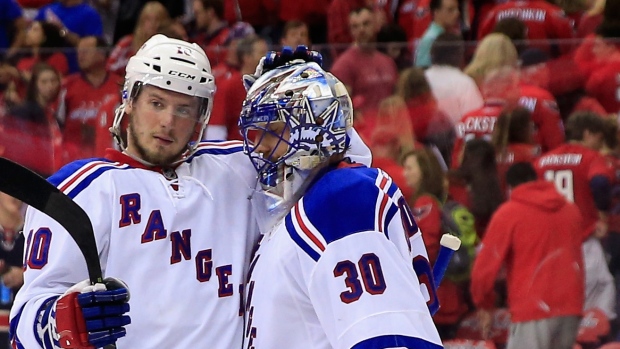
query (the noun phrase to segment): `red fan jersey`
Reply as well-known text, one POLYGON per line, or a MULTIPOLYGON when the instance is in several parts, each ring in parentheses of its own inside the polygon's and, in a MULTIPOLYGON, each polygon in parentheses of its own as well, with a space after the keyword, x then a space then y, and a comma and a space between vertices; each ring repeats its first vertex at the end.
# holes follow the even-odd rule
POLYGON ((598 218, 598 213, 590 187, 590 181, 594 176, 603 175, 612 180, 612 167, 608 160, 598 152, 579 144, 568 143, 560 146, 555 149, 544 154, 538 159, 535 165, 539 178, 553 182, 557 190, 570 201, 575 203, 583 216, 583 234, 584 240, 593 232, 594 226, 598 218))
POLYGON ((227 130, 227 140, 242 140, 242 138, 237 124, 246 93, 245 89, 243 85, 241 73, 238 71, 233 71, 230 78, 222 81, 218 83, 218 88, 214 97, 214 104, 209 125, 214 125, 225 126, 227 130))
MULTIPOLYGON (((478 39, 481 39, 492 31, 496 23, 505 18, 516 17, 525 23, 528 29, 528 40, 535 40, 562 39, 572 39, 574 35, 573 26, 570 20, 560 8, 545 1, 541 0, 532 0, 528 1, 521 0, 517 1, 511 1, 497 5, 491 10, 483 21, 478 33, 478 39)), ((548 47, 548 43, 541 43, 540 47, 544 49, 548 47)))
POLYGON ((104 82, 99 86, 94 86, 87 81, 81 73, 77 73, 69 76, 65 81, 61 94, 59 112, 59 120, 64 121, 63 140, 64 145, 75 149, 76 153, 70 159, 80 158, 86 156, 92 156, 92 154, 85 154, 81 151, 88 148, 91 153, 94 148, 94 142, 97 125, 97 116, 102 105, 107 103, 111 100, 119 100, 122 78, 115 74, 108 74, 104 82))
POLYGON ((522 143, 515 143, 511 144, 508 144, 504 152, 497 155, 497 164, 498 174, 502 188, 506 192, 505 174, 510 166, 516 163, 523 162, 529 162, 533 164, 540 155, 540 147, 537 145, 522 143))
POLYGON ((249 23, 254 26, 263 26, 273 24, 276 19, 277 9, 277 2, 273 0, 238 0, 236 1, 224 1, 224 18, 228 23, 232 24, 238 21, 243 21, 249 23))
POLYGON ((581 111, 588 112, 592 112, 603 116, 607 114, 607 112, 603 106, 594 98, 583 95, 574 107, 572 111, 569 115, 575 112, 581 111))
POLYGON ((211 64, 214 65, 220 62, 224 62, 227 54, 227 41, 229 36, 230 28, 225 26, 210 34, 208 34, 204 31, 196 33, 190 37, 190 42, 196 43, 203 48, 211 64))
POLYGON ((601 66, 593 71, 586 84, 586 90, 588 94, 596 98, 608 113, 616 113, 620 112, 620 61, 613 61, 601 66))
POLYGON ((125 75, 125 69, 130 59, 135 53, 132 47, 133 39, 133 34, 129 34, 120 39, 113 49, 108 58, 107 63, 107 69, 111 72, 123 76, 125 75))
POLYGON ((531 112, 531 119, 536 127, 536 132, 534 138, 535 142, 540 145, 543 152, 553 149, 564 142, 564 128, 557 104, 555 98, 547 91, 539 87, 531 85, 520 85, 520 95, 519 104, 527 109, 531 112))
POLYGON ((430 0, 404 0, 398 8, 398 23, 406 32, 408 41, 413 41, 422 37, 432 20, 430 9, 430 0))
POLYGON ((459 164, 460 155, 466 142, 472 139, 478 138, 482 138, 490 141, 498 118, 504 108, 505 104, 497 101, 487 101, 482 108, 472 111, 464 115, 455 127, 456 135, 452 156, 452 166, 456 168, 459 164))
MULTIPOLYGON (((121 100, 114 98, 108 100, 100 106, 96 121, 94 156, 97 157, 104 157, 107 148, 114 148, 115 142, 109 130, 113 123, 116 108, 120 105, 121 100)), ((126 125, 123 125, 122 129, 125 129, 126 125)), ((127 118, 125 118, 124 120, 126 124, 127 118)))

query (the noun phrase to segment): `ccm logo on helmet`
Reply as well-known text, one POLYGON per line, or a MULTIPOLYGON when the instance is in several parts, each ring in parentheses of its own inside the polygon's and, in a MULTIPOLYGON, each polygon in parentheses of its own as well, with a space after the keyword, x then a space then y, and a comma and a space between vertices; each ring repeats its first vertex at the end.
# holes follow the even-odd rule
POLYGON ((177 76, 181 78, 190 79, 188 80, 193 80, 197 77, 196 76, 190 75, 185 73, 172 70, 170 70, 168 74, 170 75, 177 76))

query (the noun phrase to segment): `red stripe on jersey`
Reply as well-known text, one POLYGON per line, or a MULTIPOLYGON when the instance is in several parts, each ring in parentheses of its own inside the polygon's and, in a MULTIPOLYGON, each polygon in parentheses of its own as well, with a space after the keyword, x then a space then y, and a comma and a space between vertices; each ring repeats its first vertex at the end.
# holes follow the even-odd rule
POLYGON ((380 186, 380 191, 383 193, 380 206, 379 209, 379 214, 377 218, 378 219, 377 224, 379 228, 379 232, 383 232, 383 227, 382 223, 383 221, 382 217, 388 202, 388 198, 386 194, 385 193, 385 189, 387 182, 388 182, 387 177, 383 176, 380 183, 379 188, 380 186))
POLYGON ((379 186, 382 191, 384 190, 387 183, 387 179, 384 175, 381 181, 379 186))
POLYGON ((382 217, 388 202, 388 199, 386 194, 383 194, 382 199, 380 206, 379 213, 378 218, 377 216, 378 222, 379 232, 383 232, 383 227, 382 223, 383 221, 382 217))
POLYGON ((92 163, 82 170, 76 175, 67 183, 60 188, 60 191, 64 192, 64 191, 74 183, 80 179, 85 173, 89 171, 93 168, 98 165, 104 164, 108 164, 110 163, 99 161, 97 161, 92 163))
POLYGON ((234 140, 230 140, 232 141, 228 141, 213 143, 208 143, 210 142, 200 144, 197 148, 199 149, 206 148, 223 148, 231 146, 239 146, 243 145, 243 141, 234 140))
POLYGON ((299 207, 297 203, 295 206, 295 217, 298 222, 300 227, 306 236, 308 236, 312 242, 314 242, 321 251, 324 251, 325 249, 324 245, 312 234, 303 221, 301 216, 299 212, 299 207))

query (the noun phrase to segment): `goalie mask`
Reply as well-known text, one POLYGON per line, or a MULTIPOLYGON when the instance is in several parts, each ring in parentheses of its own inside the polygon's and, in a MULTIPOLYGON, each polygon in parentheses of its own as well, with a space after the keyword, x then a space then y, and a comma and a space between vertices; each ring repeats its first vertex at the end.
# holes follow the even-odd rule
POLYGON ((113 125, 110 130, 114 136, 120 148, 124 151, 126 146, 121 137, 121 123, 125 113, 125 107, 135 98, 139 95, 142 86, 149 85, 198 98, 200 107, 197 121, 200 125, 196 139, 188 145, 188 151, 185 156, 190 155, 194 151, 203 134, 210 117, 215 89, 214 77, 211 73, 210 63, 204 51, 196 44, 192 44, 158 34, 150 38, 129 61, 127 66, 121 104, 116 111, 113 125))
MULTIPOLYGON (((298 178, 305 179, 310 171, 327 162, 334 154, 343 154, 349 146, 349 138, 347 132, 352 126, 352 110, 351 101, 345 86, 331 74, 323 70, 318 64, 301 61, 293 61, 283 66, 272 70, 264 74, 253 83, 244 102, 239 123, 244 140, 244 152, 249 156, 257 171, 259 180, 265 190, 273 189, 294 174, 298 178), (255 151, 266 138, 277 139, 277 145, 268 155, 255 151), (286 147, 285 154, 276 157, 275 149, 286 147), (277 123, 282 123, 276 128, 277 123)), ((277 195, 286 196, 281 189, 277 195)))

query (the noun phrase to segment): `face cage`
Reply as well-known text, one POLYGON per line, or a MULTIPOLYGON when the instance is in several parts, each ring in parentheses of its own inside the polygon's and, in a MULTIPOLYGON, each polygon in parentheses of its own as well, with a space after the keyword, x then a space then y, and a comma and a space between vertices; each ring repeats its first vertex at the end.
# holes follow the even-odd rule
POLYGON ((286 160, 295 154, 296 144, 286 140, 285 135, 287 131, 291 131, 290 126, 292 116, 290 112, 283 121, 278 117, 273 117, 274 114, 278 114, 277 108, 272 105, 260 108, 257 110, 263 114, 271 114, 266 121, 249 120, 249 117, 241 117, 239 126, 243 137, 244 145, 244 152, 250 159, 258 174, 259 181, 264 187, 271 188, 275 188, 284 178, 284 165, 286 160), (254 148, 261 144, 267 134, 277 137, 278 141, 269 154, 255 153, 254 148), (275 150, 283 144, 289 147, 287 151, 280 159, 270 160, 274 155, 275 150), (272 124, 277 122, 282 122, 286 125, 279 134, 268 127, 272 124), (257 131, 261 133, 261 137, 253 144, 252 134, 257 131))
MULTIPOLYGON (((331 154, 329 150, 321 145, 321 139, 329 134, 326 128, 318 125, 314 122, 309 122, 308 111, 301 105, 290 107, 272 105, 262 106, 255 109, 251 116, 241 116, 239 125, 244 141, 244 153, 249 156, 258 174, 259 181, 266 189, 275 187, 285 179, 285 164, 292 168, 309 169, 303 165, 301 159, 293 161, 288 160, 298 155, 315 157, 317 164, 327 160, 331 154), (259 154, 254 152, 255 147, 259 145, 268 133, 279 140, 269 154, 259 154), (314 139, 302 139, 302 131, 308 129, 318 129, 321 136, 314 139), (269 125, 275 122, 281 122, 286 125, 280 134, 269 129, 269 125), (283 144, 288 147, 287 152, 278 159, 273 159, 275 150, 283 144), (258 130, 262 135, 254 145, 251 133, 258 130), (289 141, 285 137, 285 133, 289 131, 289 141)), ((347 142, 345 138, 345 144, 343 149, 333 148, 332 153, 344 152, 347 142)))

